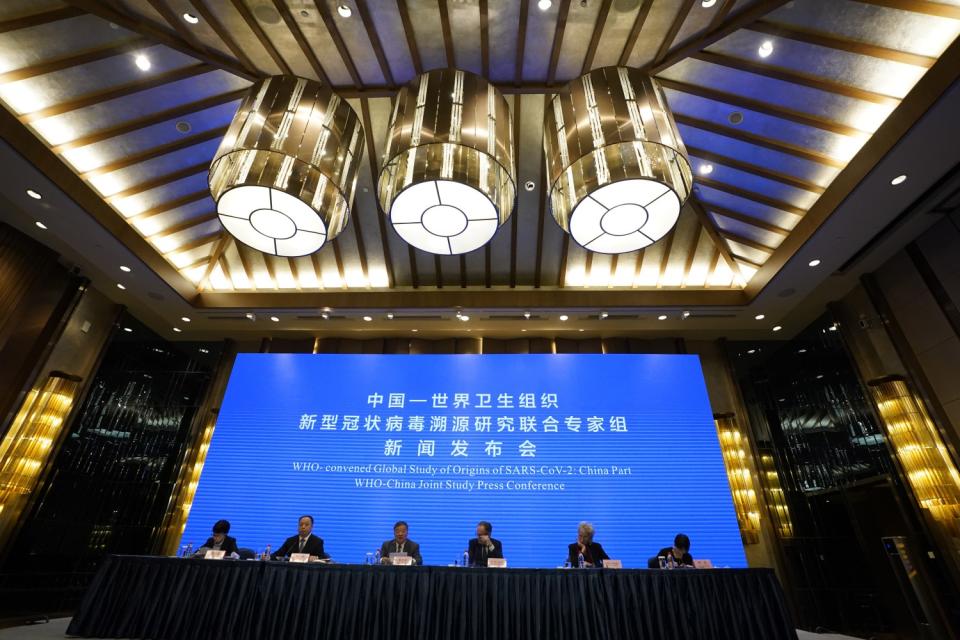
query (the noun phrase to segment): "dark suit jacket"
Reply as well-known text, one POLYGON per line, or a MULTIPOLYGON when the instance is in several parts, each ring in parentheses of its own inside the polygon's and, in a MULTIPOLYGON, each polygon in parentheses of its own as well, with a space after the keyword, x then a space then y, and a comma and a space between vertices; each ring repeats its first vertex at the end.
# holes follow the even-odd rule
MULTIPOLYGON (((685 553, 682 558, 674 556, 674 559, 677 564, 684 566, 694 566, 694 561, 692 557, 689 553, 685 553)), ((673 547, 667 547, 660 550, 657 555, 657 556, 651 560, 657 560, 657 566, 652 568, 659 568, 659 556, 666 557, 673 554, 673 547)))
POLYGON ((490 541, 493 546, 493 550, 488 550, 487 546, 481 544, 478 538, 471 538, 468 546, 469 564, 472 566, 487 566, 487 558, 503 558, 502 544, 499 540, 491 538, 490 541))
MULTIPOLYGON (((329 556, 325 553, 323 539, 313 534, 312 533, 306 540, 302 553, 306 553, 321 558, 329 558, 329 556)), ((301 552, 299 549, 299 535, 294 535, 284 541, 283 545, 272 554, 272 559, 281 558, 292 554, 301 552)))
MULTIPOLYGON (((235 537, 225 536, 224 540, 220 548, 225 551, 225 555, 228 556, 232 553, 238 553, 238 546, 235 537)), ((210 549, 214 549, 214 540, 211 536, 202 546, 210 549)))
MULTIPOLYGON (((403 544, 403 552, 412 557, 414 565, 422 565, 422 558, 420 554, 420 549, 419 544, 407 538, 403 544)), ((380 548, 381 558, 389 558, 390 553, 394 553, 398 551, 397 544, 393 538, 384 542, 380 548)))
MULTIPOLYGON (((592 542, 587 546, 587 550, 584 554, 585 562, 590 563, 594 566, 600 566, 602 560, 610 559, 599 543, 592 542)), ((573 567, 578 567, 579 544, 575 542, 568 546, 568 559, 573 567)))

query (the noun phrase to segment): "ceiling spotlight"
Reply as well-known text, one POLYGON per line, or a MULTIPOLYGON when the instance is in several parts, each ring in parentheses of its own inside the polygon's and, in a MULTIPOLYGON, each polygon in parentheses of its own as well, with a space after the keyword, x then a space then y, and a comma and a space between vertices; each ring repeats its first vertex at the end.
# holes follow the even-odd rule
POLYGON ((525 190, 529 192, 534 190, 536 186, 534 181, 532 180, 527 180, 524 184, 524 186, 525 190))
POLYGON ((199 18, 195 15, 191 13, 187 12, 182 14, 182 18, 188 23, 194 25, 199 23, 199 18))
POLYGON ((173 331, 179 333, 183 331, 181 329, 177 327, 173 327, 173 331))
POLYGON ((531 313, 529 312, 524 312, 523 315, 525 319, 529 319, 531 317, 531 313))
POLYGON ((339 15, 344 18, 348 18, 352 16, 352 11, 350 7, 345 3, 340 3, 337 8, 339 15))
POLYGON ((122 272, 129 273, 131 272, 131 268, 125 265, 122 265, 119 267, 122 272))
POLYGON ((144 71, 148 71, 151 67, 151 63, 149 59, 145 54, 139 54, 135 56, 134 61, 136 65, 140 70, 144 71))
POLYGON ((830 331, 836 331, 837 329, 837 325, 835 324, 833 325, 832 325, 827 329, 830 331))
POLYGON ((539 0, 537 6, 542 11, 546 11, 550 9, 552 5, 552 0, 539 0))
POLYGON ((36 220, 35 225, 42 230, 47 230, 47 226, 43 223, 39 221, 37 221, 36 220))
POLYGON ((691 313, 690 311, 683 311, 682 314, 682 318, 685 319, 689 317, 690 317, 691 313))
POLYGON ((811 260, 808 264, 809 267, 816 267, 820 265, 822 260, 818 259, 813 259, 815 260, 811 260))
POLYGON ((762 58, 766 58, 770 56, 773 52, 773 41, 767 40, 762 43, 758 49, 758 55, 762 58))
POLYGON ((458 314, 458 316, 457 316, 459 320, 464 322, 469 321, 470 317, 467 315, 458 314))
POLYGON ((755 316, 755 320, 763 320, 765 317, 765 315, 763 314, 759 314, 755 316))
POLYGON ((181 320, 186 323, 192 322, 190 321, 192 320, 188 317, 181 317, 181 320))
POLYGON ((778 325, 777 325, 772 328, 772 331, 777 332, 781 330, 782 330, 782 326, 778 325))
POLYGON ((701 4, 703 8, 710 8, 714 6, 716 4, 717 0, 702 0, 701 4))
POLYGON ((276 316, 272 316, 271 315, 270 320, 274 322, 279 322, 279 318, 276 316))
POLYGON ((566 321, 568 320, 568 316, 564 314, 565 315, 560 315, 559 318, 560 321, 566 321))
POLYGON ((38 200, 42 199, 42 195, 38 192, 32 189, 28 189, 27 188, 26 193, 29 197, 33 199, 38 200))
POLYGON ((708 175, 712 173, 714 169, 713 165, 709 163, 705 163, 700 165, 698 170, 700 174, 704 176, 708 175))
POLYGON ((362 317, 363 321, 370 322, 374 318, 370 317, 372 316, 366 315, 362 317))
POLYGON ((908 175, 902 174, 892 179, 890 184, 894 186, 900 185, 901 184, 906 181, 908 175))
POLYGON ((752 354, 756 353, 756 349, 751 349, 747 351, 748 354, 752 354))
POLYGON ((123 284, 119 283, 116 284, 117 288, 121 290, 125 290, 126 288, 123 284))
POLYGON ((619 254, 634 251, 655 243, 668 234, 676 225, 682 206, 689 196, 693 175, 675 122, 662 89, 654 79, 634 68, 605 66, 571 81, 553 97, 545 115, 543 143, 548 171, 549 198, 553 215, 559 226, 581 246, 594 253, 619 254), (621 114, 629 114, 622 125, 611 130, 601 123, 621 121, 621 114), (602 100, 595 96, 610 96, 602 100))
POLYGON ((254 313, 246 313, 245 316, 248 320, 255 321, 256 319, 256 317, 254 313))
POLYGON ((586 330, 582 328, 581 328, 577 330, 580 332, 584 332, 586 330))
POLYGON ((387 313, 386 316, 387 319, 390 320, 394 319, 394 314, 392 313, 387 313))
POLYGON ((209 352, 209 350, 201 347, 201 348, 198 349, 200 353, 208 354, 209 352))
POLYGON ((658 320, 662 320, 660 321, 666 320, 668 316, 666 315, 659 315, 658 318, 658 320))
POLYGON ((605 319, 609 316, 608 312, 605 311, 600 313, 600 319, 605 319))
POLYGON ((123 330, 124 331, 128 333, 132 333, 132 328, 128 327, 124 327, 123 330))
POLYGON ((329 314, 325 312, 324 311, 321 315, 322 319, 326 320, 329 319, 329 314))
POLYGON ((418 329, 415 328, 413 329, 410 330, 415 333, 418 332, 418 329))

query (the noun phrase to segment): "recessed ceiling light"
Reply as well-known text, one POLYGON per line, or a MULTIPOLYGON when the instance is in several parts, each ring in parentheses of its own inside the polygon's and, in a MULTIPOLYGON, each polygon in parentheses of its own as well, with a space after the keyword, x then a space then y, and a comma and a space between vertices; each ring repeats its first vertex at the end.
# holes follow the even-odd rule
POLYGON ((524 312, 523 315, 525 319, 529 319, 531 317, 531 313, 529 312, 524 312))
POLYGON ((387 313, 386 316, 387 319, 390 320, 394 319, 394 314, 392 313, 387 313))
POLYGON ((758 49, 758 55, 762 58, 767 58, 772 54, 774 49, 773 42, 769 40, 767 40, 762 43, 758 49))
POLYGON ((705 163, 700 165, 699 166, 699 173, 704 176, 708 175, 712 173, 714 169, 713 165, 709 163, 705 163))
POLYGON ((415 333, 418 332, 418 329, 414 328, 414 329, 410 330, 415 333))
POLYGON ((128 333, 132 333, 132 328, 128 327, 124 327, 123 330, 128 333))
POLYGON ((568 316, 564 314, 565 315, 560 315, 559 318, 560 321, 566 321, 568 320, 568 316))
POLYGON ((340 16, 344 18, 348 18, 352 16, 352 11, 350 7, 345 3, 338 4, 337 10, 340 16))
POLYGON ((332 308, 328 307, 323 307, 322 310, 323 312, 328 313, 332 312, 332 308))
POLYGON ((755 320, 763 320, 765 317, 765 315, 763 314, 759 314, 755 316, 755 320))
POLYGON ((581 328, 577 330, 580 332, 584 332, 586 330, 582 328, 581 328))
POLYGON ((173 331, 179 333, 183 331, 181 329, 177 327, 173 327, 173 331))
POLYGON ((532 180, 527 180, 524 185, 526 191, 532 191, 534 190, 536 186, 534 181, 532 180))
POLYGON ((717 0, 702 0, 701 4, 703 8, 709 8, 713 7, 716 3, 717 0))
POLYGON ((363 321, 367 321, 368 322, 372 321, 372 317, 367 315, 362 317, 363 321))
POLYGON ((828 330, 831 331, 836 331, 837 329, 837 325, 833 324, 835 325, 831 325, 828 330))
POLYGON ((142 54, 135 55, 135 63, 138 68, 143 71, 147 71, 152 67, 151 63, 149 59, 146 55, 142 54))
POLYGON ((812 259, 808 264, 809 267, 816 267, 820 265, 822 260, 818 259, 812 259))
POLYGON ((682 314, 682 318, 685 319, 689 317, 690 317, 691 313, 690 311, 683 311, 682 314))
POLYGON ((665 315, 660 315, 658 316, 658 320, 662 320, 660 321, 666 320, 668 316, 664 314, 665 315))
POLYGON ((175 129, 180 133, 184 134, 189 133, 192 129, 192 125, 187 120, 182 120, 175 123, 175 129))
POLYGON ((521 329, 521 332, 527 332, 527 329, 521 329))
POLYGON ((609 316, 608 312, 604 312, 606 311, 600 313, 600 319, 605 319, 609 316))
POLYGON ((38 192, 32 189, 28 189, 27 188, 26 193, 30 198, 38 200, 42 199, 42 195, 38 192))
POLYGON ((209 350, 201 347, 201 348, 198 349, 200 353, 208 354, 209 352, 209 350))
POLYGON ((742 123, 744 118, 742 112, 735 111, 728 114, 728 121, 734 125, 738 125, 742 123))
POLYGON ((823 378, 824 377, 823 374, 818 374, 816 377, 818 380, 823 378))
POLYGON ((256 318, 255 314, 253 313, 246 313, 245 316, 248 320, 254 321, 256 318))
POLYGON ((47 226, 41 222, 40 221, 36 221, 35 224, 37 227, 43 230, 47 230, 47 226))
POLYGON ((804 348, 800 348, 797 353, 802 354, 806 353, 808 351, 804 348))
POLYGON ((181 321, 187 323, 191 322, 191 319, 189 317, 183 316, 185 317, 181 317, 181 321))
POLYGON ((126 273, 130 273, 131 272, 131 268, 125 265, 120 265, 120 270, 126 273))
POLYGON ((778 325, 777 325, 772 328, 772 331, 777 332, 781 330, 782 330, 782 326, 778 325))
POLYGON ((199 24, 199 18, 195 15, 191 13, 187 12, 182 14, 183 19, 190 24, 199 24))
POLYGON ((117 288, 121 290, 125 290, 126 288, 123 284, 119 283, 116 284, 117 288))
POLYGON ((279 322, 279 318, 276 316, 272 316, 271 315, 270 320, 274 322, 279 322))
POLYGON ((890 184, 894 186, 900 185, 901 184, 906 181, 908 175, 902 174, 892 179, 890 184))
POLYGON ((550 9, 552 5, 552 0, 539 0, 537 7, 542 11, 546 11, 550 9))
POLYGON ((746 352, 749 354, 754 354, 756 351, 756 349, 751 349, 746 352))
POLYGON ((322 315, 321 316, 324 320, 329 319, 329 314, 325 312, 320 314, 322 315))

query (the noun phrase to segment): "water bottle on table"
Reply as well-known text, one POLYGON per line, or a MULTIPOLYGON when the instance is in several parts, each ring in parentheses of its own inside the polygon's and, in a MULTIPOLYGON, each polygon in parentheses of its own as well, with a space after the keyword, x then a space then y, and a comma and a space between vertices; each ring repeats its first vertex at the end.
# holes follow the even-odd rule
POLYGON ((578 567, 582 569, 583 568, 585 568, 585 561, 583 553, 582 552, 578 554, 578 567))
POLYGON ((470 563, 469 562, 469 553, 466 549, 463 553, 463 565, 464 567, 468 567, 470 563))
POLYGON ((375 564, 377 565, 381 564, 381 554, 380 549, 377 549, 374 554, 375 564))

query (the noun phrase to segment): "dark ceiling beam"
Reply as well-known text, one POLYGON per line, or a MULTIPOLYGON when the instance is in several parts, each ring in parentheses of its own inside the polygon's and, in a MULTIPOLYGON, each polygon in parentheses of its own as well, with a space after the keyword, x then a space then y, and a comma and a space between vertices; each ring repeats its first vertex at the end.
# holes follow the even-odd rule
POLYGON ((415 72, 418 76, 424 71, 410 18, 406 0, 397 0, 397 5, 403 28, 404 34, 415 72))
POLYGON ((125 220, 130 223, 139 222, 152 217, 191 203, 199 201, 211 197, 209 189, 205 189, 190 193, 160 204, 130 217, 125 220))
POLYGON ((145 20, 132 18, 115 10, 105 3, 97 0, 63 0, 74 7, 113 23, 130 31, 146 37, 157 43, 161 44, 181 52, 209 65, 225 70, 252 81, 258 78, 236 60, 215 52, 201 51, 196 49, 185 42, 175 34, 167 30, 145 20))
MULTIPOLYGON (((520 214, 518 206, 511 216, 510 267, 509 286, 514 289, 517 285, 518 236, 518 221, 520 214)), ((521 116, 522 96, 516 96, 514 101, 513 114, 514 148, 514 154, 515 162, 519 163, 520 151, 520 137, 519 133, 521 120, 521 116)), ((539 188, 543 189, 542 183, 539 188)))
POLYGON ((751 299, 759 295, 786 263, 814 234, 861 182, 930 108, 960 77, 960 38, 947 48, 933 67, 924 74, 908 94, 835 179, 771 257, 750 281, 746 290, 751 299))
POLYGON ((692 233, 692 240, 686 251, 687 258, 684 267, 683 273, 680 284, 681 288, 685 288, 692 266, 694 262, 701 237, 705 232, 701 225, 693 235, 692 233))
POLYGON ((208 244, 218 241, 222 236, 227 234, 222 229, 218 229, 217 231, 201 236, 184 243, 169 251, 163 252, 163 255, 169 255, 175 253, 183 253, 195 250, 208 244))
POLYGON ((767 167, 747 162, 731 157, 688 145, 686 148, 689 155, 694 156, 702 160, 742 171, 768 179, 782 184, 813 193, 822 193, 825 188, 806 181, 799 178, 772 170, 767 167))
POLYGON ((288 75, 293 75, 292 70, 261 27, 247 5, 245 4, 244 0, 230 0, 231 4, 240 15, 247 27, 254 35, 261 45, 283 74, 288 75))
POLYGON ((701 185, 762 204, 779 210, 797 215, 801 217, 806 214, 806 210, 783 201, 730 184, 701 176, 697 178, 697 182, 701 185))
POLYGON ((894 106, 899 103, 899 99, 893 96, 886 95, 837 82, 781 68, 707 51, 703 51, 691 55, 690 57, 704 62, 761 76, 767 78, 786 82, 855 99, 882 105, 890 105, 894 106))
POLYGON ((522 74, 525 52, 525 48, 527 24, 529 9, 529 0, 521 0, 519 15, 516 58, 514 72, 514 83, 518 88, 523 82, 522 74))
MULTIPOLYGON (((368 99, 361 99, 361 114, 363 125, 373 193, 375 202, 377 198, 377 182, 379 171, 373 131, 371 123, 368 99)), ((388 239, 388 232, 384 215, 380 212, 379 204, 375 204, 375 214, 377 218, 381 241, 381 248, 385 266, 388 276, 388 287, 395 286, 395 277, 388 239)))
POLYGON ((726 231, 720 231, 721 236, 725 238, 727 241, 732 242, 769 254, 771 254, 776 249, 751 239, 726 231))
MULTIPOLYGON (((185 24, 181 16, 174 12, 165 0, 147 0, 147 2, 177 35, 181 39, 185 42, 192 48, 198 51, 204 52, 208 49, 185 24)), ((142 14, 139 18, 143 19, 142 14)))
MULTIPOLYGON (((337 238, 334 238, 331 242, 332 247, 341 285, 340 289, 346 289, 347 287, 343 258, 340 245, 337 238)), ((271 271, 271 277, 273 277, 273 273, 271 271)))
MULTIPOLYGON (((537 231, 537 240, 535 258, 534 288, 540 288, 541 284, 542 270, 543 247, 544 225, 545 215, 547 204, 547 195, 549 190, 547 182, 545 151, 540 154, 539 201, 537 231)), ((550 107, 550 99, 548 95, 544 95, 544 112, 550 107)))
POLYGON ((117 56, 131 53, 142 47, 151 44, 149 40, 138 36, 97 48, 46 61, 0 74, 0 85, 21 80, 35 77, 117 56))
POLYGON ((150 160, 212 140, 223 137, 229 127, 224 126, 212 129, 208 131, 179 139, 172 142, 147 149, 141 152, 125 156, 113 162, 99 166, 95 169, 83 174, 85 178, 103 174, 122 169, 150 160))
POLYGON ((444 47, 446 63, 448 68, 456 68, 456 60, 448 9, 447 0, 437 0, 440 18, 443 43, 444 47))
POLYGON ((382 75, 388 86, 395 86, 396 82, 393 75, 387 59, 380 39, 377 32, 371 15, 366 3, 361 1, 357 3, 357 9, 371 46, 377 59, 382 75))
POLYGON ((215 267, 218 263, 220 258, 225 251, 229 243, 231 237, 227 232, 223 232, 216 245, 208 258, 208 262, 203 275, 198 285, 197 290, 202 291, 206 289, 209 283, 209 279, 215 267))
POLYGON ((186 116, 213 107, 241 99, 246 93, 247 89, 240 89, 193 102, 187 103, 137 119, 126 121, 51 148, 55 153, 59 154, 68 150, 93 144, 167 121, 186 116))
POLYGON ((108 199, 112 200, 125 198, 134 195, 145 192, 194 175, 208 172, 210 161, 205 159, 204 161, 185 167, 173 172, 157 176, 153 176, 149 180, 142 182, 123 190, 110 195, 108 199))
POLYGON ((691 196, 687 201, 686 206, 688 206, 693 210, 703 229, 706 231, 723 258, 734 273, 734 281, 740 280, 744 280, 743 275, 739 270, 738 266, 734 259, 726 242, 721 236, 718 229, 713 221, 706 212, 695 196, 691 196))
POLYGON ((658 289, 662 287, 662 281, 669 263, 670 256, 673 249, 674 241, 677 234, 677 227, 675 226, 667 235, 665 238, 659 241, 663 247, 661 255, 660 263, 658 267, 657 284, 658 289))
POLYGON ((0 22, 0 34, 13 31, 39 26, 80 16, 84 14, 84 11, 75 7, 63 7, 48 11, 32 14, 11 19, 0 22))
POLYGON ((784 107, 748 98, 727 92, 664 78, 658 78, 661 85, 666 88, 722 103, 790 121, 799 124, 847 136, 856 137, 869 132, 865 132, 850 126, 810 114, 800 112, 784 107))
POLYGON ((488 0, 479 0, 480 28, 481 58, 481 69, 483 77, 489 77, 489 23, 488 0))
POLYGON ((925 68, 930 68, 936 62, 936 58, 883 47, 815 31, 802 29, 794 26, 786 26, 763 20, 759 20, 745 27, 745 29, 759 33, 803 43, 880 59, 888 60, 925 68))
POLYGON ((643 70, 652 75, 656 75, 673 65, 685 59, 690 55, 703 49, 733 32, 759 19, 785 4, 789 0, 764 0, 738 14, 705 34, 694 36, 671 50, 659 63, 649 65, 643 70))
POLYGON ((618 63, 621 67, 627 65, 635 47, 637 41, 644 25, 653 3, 653 0, 641 0, 642 2, 629 33, 620 57, 618 63))
POLYGON ((272 0, 286 27, 297 44, 305 59, 306 59, 318 81, 324 85, 330 86, 330 80, 317 57, 312 46, 307 40, 300 29, 298 24, 288 8, 285 0, 272 0))
POLYGON ((602 0, 591 38, 588 47, 581 70, 581 74, 585 74, 592 69, 593 62, 612 4, 612 0, 602 0))
POLYGON ((561 0, 557 15, 557 20, 548 68, 547 80, 547 84, 550 85, 554 83, 567 20, 570 8, 570 0, 561 0))
POLYGON ((255 77, 262 74, 246 53, 243 48, 239 46, 224 24, 208 7, 205 0, 187 0, 189 6, 193 7, 199 16, 214 32, 221 41, 229 50, 246 71, 255 77))
POLYGON ((724 207, 703 201, 702 205, 709 213, 741 222, 755 227, 764 231, 783 236, 789 235, 790 230, 786 228, 775 225, 758 218, 724 207))
POLYGON ((741 262, 753 267, 758 270, 763 266, 763 264, 750 259, 738 254, 732 254, 735 260, 738 264, 738 268, 741 262))
POLYGON ((154 240, 168 237, 180 232, 218 219, 218 215, 216 211, 211 211, 198 216, 191 217, 147 236, 150 240, 154 240))
POLYGON ((858 2, 865 4, 911 12, 918 13, 939 17, 960 20, 960 7, 937 2, 921 0, 855 0, 858 2))
POLYGON ((32 122, 99 104, 111 100, 125 97, 170 83, 200 75, 212 71, 213 67, 206 64, 196 64, 160 74, 147 76, 139 80, 81 96, 72 100, 61 102, 39 110, 27 113, 21 116, 25 122, 32 122))
POLYGON ((671 23, 653 59, 653 65, 660 64, 673 45, 677 35, 685 22, 693 6, 694 0, 683 0, 683 4, 678 7, 677 13, 674 19, 671 23))
POLYGON ((711 132, 740 141, 798 157, 816 163, 841 169, 845 166, 844 162, 827 155, 785 142, 769 138, 738 129, 717 124, 712 121, 707 121, 680 114, 674 112, 674 118, 677 123, 711 132))
POLYGON ((720 6, 716 8, 716 12, 707 27, 708 32, 713 30, 722 24, 736 4, 736 0, 722 0, 720 6))
POLYGON ((317 8, 327 30, 352 80, 357 87, 363 86, 363 81, 352 58, 344 40, 341 35, 327 3, 323 0, 314 0, 314 4, 317 8))

